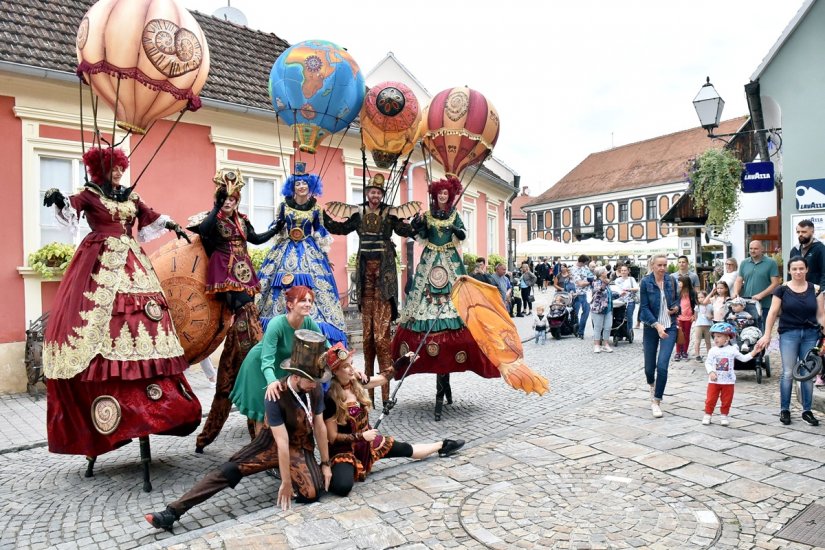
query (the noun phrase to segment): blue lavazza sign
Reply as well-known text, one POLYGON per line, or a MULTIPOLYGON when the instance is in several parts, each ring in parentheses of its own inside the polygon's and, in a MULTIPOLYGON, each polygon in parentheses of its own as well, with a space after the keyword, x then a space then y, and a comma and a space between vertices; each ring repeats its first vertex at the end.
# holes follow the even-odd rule
POLYGON ((796 184, 796 193, 797 207, 798 211, 825 209, 825 179, 813 179, 809 180, 799 180, 796 184))
POLYGON ((753 162, 744 164, 744 169, 741 176, 742 188, 742 192, 747 193, 768 192, 774 190, 774 166, 772 162, 753 162))

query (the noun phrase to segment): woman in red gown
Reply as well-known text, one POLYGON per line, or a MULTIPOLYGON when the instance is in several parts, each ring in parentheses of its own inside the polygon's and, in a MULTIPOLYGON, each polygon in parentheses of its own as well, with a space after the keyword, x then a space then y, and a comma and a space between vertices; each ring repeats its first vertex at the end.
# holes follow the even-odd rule
POLYGON ((90 460, 89 476, 94 457, 120 447, 133 439, 155 434, 184 436, 193 432, 201 420, 201 405, 182 373, 188 366, 174 328, 162 289, 149 260, 132 234, 136 225, 138 240, 148 241, 173 229, 180 237, 187 238, 180 227, 167 216, 156 213, 119 182, 129 161, 120 149, 91 148, 83 157, 91 180, 79 193, 66 198, 56 189, 48 191, 44 202, 46 206, 55 205, 60 223, 76 230, 79 215, 85 215, 91 230, 79 246, 58 290, 47 326, 43 353, 44 371, 47 378, 47 429, 49 450, 54 453, 86 455, 90 460))

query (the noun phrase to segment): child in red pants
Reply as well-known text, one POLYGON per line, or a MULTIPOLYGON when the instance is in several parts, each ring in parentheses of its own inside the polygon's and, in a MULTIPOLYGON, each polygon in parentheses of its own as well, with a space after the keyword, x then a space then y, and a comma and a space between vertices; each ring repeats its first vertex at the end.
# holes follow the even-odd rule
POLYGON ((721 426, 729 426, 728 416, 733 398, 735 381, 734 360, 739 360, 745 362, 752 360, 752 353, 741 354, 735 344, 736 329, 730 323, 723 322, 712 325, 710 331, 715 346, 709 350, 705 363, 706 369, 709 375, 703 420, 702 425, 709 425, 711 421, 711 416, 721 396, 721 426))

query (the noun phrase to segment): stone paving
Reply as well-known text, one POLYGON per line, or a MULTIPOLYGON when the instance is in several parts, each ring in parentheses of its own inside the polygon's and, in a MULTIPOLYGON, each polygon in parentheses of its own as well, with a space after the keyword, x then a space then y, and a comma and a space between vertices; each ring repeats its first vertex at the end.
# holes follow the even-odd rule
MULTIPOLYGON (((44 401, 35 402, 24 396, 0 398, 5 428, 0 434, 0 548, 406 548, 812 548, 777 538, 773 535, 812 502, 825 503, 825 429, 805 426, 795 408, 791 426, 779 424, 777 375, 757 386, 751 372, 740 372, 729 427, 701 425, 705 375, 703 366, 695 362, 672 364, 662 419, 651 418, 641 366, 641 342, 620 344, 615 354, 592 355, 592 342, 568 338, 542 346, 525 343, 527 362, 551 380, 552 392, 540 398, 513 391, 500 382, 466 374, 454 375, 454 405, 446 407, 442 423, 431 420, 435 377, 421 374, 408 379, 399 393, 399 405, 384 422, 381 430, 412 443, 462 436, 469 443, 452 459, 389 460, 378 463, 371 476, 346 498, 324 496, 319 503, 294 507, 285 514, 274 506, 278 480, 255 475, 190 511, 172 534, 151 529, 141 515, 162 508, 248 440, 243 419, 233 412, 223 433, 204 455, 193 454, 194 438, 152 438, 154 492, 142 493, 136 444, 100 457, 94 479, 83 479, 84 458, 49 454, 43 446, 44 401)), ((199 372, 189 378, 207 408, 210 391, 199 372)), ((527 318, 516 320, 523 336, 529 335, 527 318)))

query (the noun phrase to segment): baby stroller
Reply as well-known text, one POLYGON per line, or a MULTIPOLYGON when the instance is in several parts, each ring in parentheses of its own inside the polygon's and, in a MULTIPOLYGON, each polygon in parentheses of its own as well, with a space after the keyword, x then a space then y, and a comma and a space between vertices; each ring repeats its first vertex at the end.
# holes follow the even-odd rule
POLYGON ((575 335, 577 331, 577 323, 572 306, 572 298, 568 292, 556 291, 553 303, 548 308, 548 330, 555 340, 560 340, 562 336, 566 336, 575 335))
POLYGON ((613 317, 612 326, 610 334, 612 338, 614 347, 620 341, 626 339, 628 343, 632 343, 634 339, 634 334, 632 326, 632 319, 626 319, 627 308, 626 301, 616 298, 617 295, 614 292, 613 307, 613 317))
MULTIPOLYGON (((728 311, 725 316, 726 320, 731 312, 731 305, 738 300, 744 301, 745 311, 752 317, 751 322, 736 319, 732 323, 737 330, 736 344, 742 354, 752 352, 756 343, 762 336, 762 331, 758 328, 761 323, 761 306, 757 300, 740 298, 727 302, 728 311)), ((767 377, 771 377, 770 359, 764 350, 755 355, 751 361, 743 362, 736 360, 734 366, 734 370, 755 370, 757 384, 761 384, 763 371, 767 377)))

